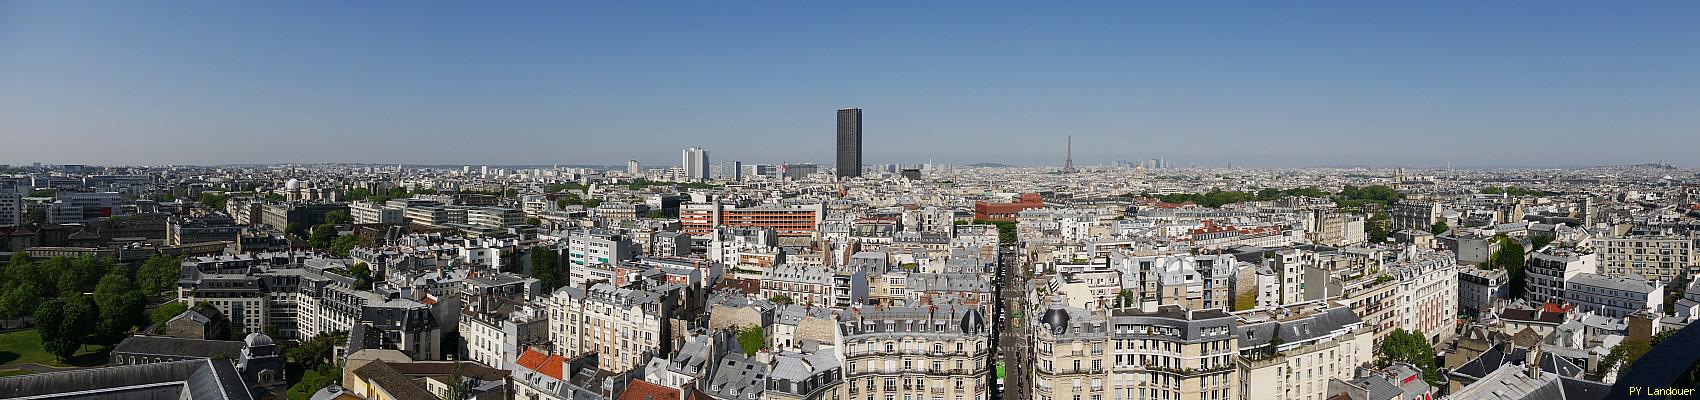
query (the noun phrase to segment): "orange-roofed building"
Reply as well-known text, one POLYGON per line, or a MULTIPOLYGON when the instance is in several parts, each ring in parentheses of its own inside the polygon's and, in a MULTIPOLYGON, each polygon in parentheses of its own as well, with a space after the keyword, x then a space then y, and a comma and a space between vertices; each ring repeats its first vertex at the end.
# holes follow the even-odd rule
POLYGON ((629 384, 625 391, 620 395, 619 400, 674 400, 681 399, 679 390, 658 385, 641 380, 633 379, 629 384))
POLYGON ((1001 222, 1015 222, 1018 213, 1024 210, 1044 207, 1043 199, 1036 193, 1023 193, 1019 197, 1016 203, 988 203, 981 201, 975 202, 975 220, 1001 222))
POLYGON ((598 369, 596 353, 591 353, 570 359, 559 354, 546 353, 529 348, 516 359, 512 369, 513 399, 544 400, 571 400, 585 398, 611 398, 624 388, 624 374, 613 374, 598 369), (610 380, 614 383, 605 388, 603 383, 610 380))

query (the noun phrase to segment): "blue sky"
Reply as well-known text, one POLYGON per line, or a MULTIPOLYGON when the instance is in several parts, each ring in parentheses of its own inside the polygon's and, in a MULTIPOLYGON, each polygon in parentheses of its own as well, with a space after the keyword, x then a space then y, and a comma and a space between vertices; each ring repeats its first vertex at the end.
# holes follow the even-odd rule
POLYGON ((0 163, 189 164, 268 162, 344 162, 462 164, 678 163, 680 148, 702 145, 715 161, 831 163, 835 109, 853 106, 865 108, 865 158, 870 164, 915 162, 1061 164, 1064 135, 1073 134, 1078 165, 1160 157, 1178 165, 1297 166, 1361 164, 1421 166, 1578 165, 1663 161, 1700 165, 1700 1, 1601 2, 1213 2, 1203 5, 1149 2, 1047 4, 988 2, 572 2, 504 3, 391 2, 0 1, 0 163))

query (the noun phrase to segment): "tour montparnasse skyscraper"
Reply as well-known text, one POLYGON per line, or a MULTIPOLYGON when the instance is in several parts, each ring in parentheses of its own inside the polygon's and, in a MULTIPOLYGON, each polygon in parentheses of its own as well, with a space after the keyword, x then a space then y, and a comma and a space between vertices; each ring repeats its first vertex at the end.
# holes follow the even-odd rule
POLYGON ((835 166, 837 177, 857 177, 861 176, 862 158, 862 110, 858 108, 845 108, 837 111, 837 142, 835 166))

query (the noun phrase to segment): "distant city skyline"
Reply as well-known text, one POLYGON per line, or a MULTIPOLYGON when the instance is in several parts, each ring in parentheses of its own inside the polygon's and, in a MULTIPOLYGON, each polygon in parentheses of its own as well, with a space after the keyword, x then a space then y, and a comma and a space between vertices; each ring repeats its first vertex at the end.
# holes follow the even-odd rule
POLYGON ((1163 158, 1174 166, 1299 167, 1362 165, 1426 167, 1573 166, 1666 162, 1690 168, 1700 161, 1700 23, 1700 2, 1365 4, 1351 2, 1175 4, 1131 3, 1000 5, 943 2, 922 4, 708 3, 597 4, 539 3, 496 8, 470 4, 362 3, 174 3, 13 1, 0 3, 0 164, 193 165, 339 162, 385 164, 483 165, 622 164, 630 158, 657 169, 679 162, 680 149, 699 145, 721 161, 834 164, 835 125, 825 111, 854 106, 869 110, 862 137, 862 165, 996 163, 1061 166, 1072 134, 1076 167, 1163 158))

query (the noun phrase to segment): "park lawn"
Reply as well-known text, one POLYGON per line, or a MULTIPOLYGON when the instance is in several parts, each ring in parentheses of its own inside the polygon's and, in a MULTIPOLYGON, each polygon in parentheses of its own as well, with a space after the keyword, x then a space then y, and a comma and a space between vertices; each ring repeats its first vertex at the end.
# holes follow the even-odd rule
POLYGON ((0 370, 0 377, 6 377, 11 376, 24 375, 34 373, 29 371, 17 369, 7 369, 5 370, 0 370))
MULTIPOLYGON (((42 347, 39 332, 33 329, 30 329, 0 334, 0 365, 14 364, 33 363, 57 367, 66 367, 74 365, 58 361, 53 355, 47 353, 42 347)), ((101 346, 84 346, 73 358, 73 364, 84 364, 92 361, 89 356, 102 351, 101 346)), ((103 360, 97 364, 104 364, 103 360)))

